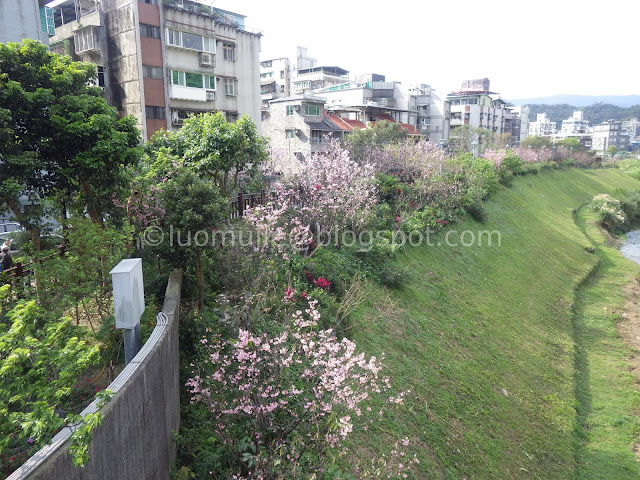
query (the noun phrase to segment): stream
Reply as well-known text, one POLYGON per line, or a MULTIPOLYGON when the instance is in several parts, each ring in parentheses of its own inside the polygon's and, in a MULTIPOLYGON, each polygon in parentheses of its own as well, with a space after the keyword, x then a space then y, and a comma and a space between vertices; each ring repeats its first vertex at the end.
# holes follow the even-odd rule
POLYGON ((640 264, 640 230, 637 230, 626 233, 626 240, 620 248, 621 253, 628 259, 640 264))

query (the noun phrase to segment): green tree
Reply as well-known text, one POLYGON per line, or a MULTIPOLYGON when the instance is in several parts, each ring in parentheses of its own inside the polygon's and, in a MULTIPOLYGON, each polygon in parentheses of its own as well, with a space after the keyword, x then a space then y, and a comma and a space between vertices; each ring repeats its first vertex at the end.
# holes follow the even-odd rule
POLYGON ((610 158, 612 158, 618 153, 619 149, 614 145, 610 145, 606 150, 606 152, 610 158))
MULTIPOLYGON (((83 330, 72 326, 70 317, 48 323, 45 317, 45 311, 33 301, 22 301, 0 317, 0 453, 6 448, 24 448, 29 438, 35 450, 47 443, 56 431, 65 426, 65 421, 76 423, 71 417, 61 418, 54 410, 61 400, 70 394, 78 377, 89 365, 94 364, 99 360, 99 348, 81 339, 83 330)), ((0 290, 1 304, 5 304, 9 286, 2 286, 0 290)))
POLYGON ((229 216, 229 201, 213 183, 200 177, 195 172, 183 167, 166 183, 161 195, 162 202, 166 212, 163 222, 163 242, 158 249, 159 254, 176 267, 184 268, 193 264, 198 287, 198 306, 202 309, 204 298, 204 278, 203 255, 215 247, 215 232, 227 223, 229 216))
POLYGON ((184 159, 187 165, 200 174, 211 178, 218 187, 222 195, 229 196, 237 186, 238 176, 242 171, 250 173, 257 168, 267 158, 266 143, 264 139, 259 136, 256 126, 248 116, 243 116, 236 122, 227 122, 223 112, 215 112, 192 116, 186 119, 183 126, 174 137, 173 148, 175 153, 184 159))
POLYGON ((576 152, 585 150, 584 146, 581 144, 580 140, 576 137, 567 137, 556 142, 556 147, 564 147, 568 149, 572 152, 576 152))
POLYGON ((65 217, 68 205, 85 210, 95 222, 101 221, 103 212, 110 208, 111 194, 123 184, 124 168, 138 160, 139 133, 132 118, 117 119, 117 112, 106 104, 99 89, 86 86, 96 73, 95 66, 50 53, 46 46, 32 40, 26 40, 21 43, 0 44, 0 161, 3 167, 0 173, 0 208, 9 209, 20 223, 29 230, 35 249, 39 251, 42 215, 53 215, 53 211, 65 217), (40 207, 23 212, 18 200, 23 194, 40 207))
POLYGON ((345 140, 344 144, 349 151, 351 158, 360 163, 365 160, 369 150, 379 147, 400 142, 406 138, 406 131, 396 123, 383 120, 375 122, 375 124, 365 129, 354 130, 345 140))
POLYGON ((521 148, 530 148, 534 150, 540 150, 544 149, 551 150, 553 146, 553 142, 550 138, 541 136, 530 135, 526 139, 521 142, 521 148))

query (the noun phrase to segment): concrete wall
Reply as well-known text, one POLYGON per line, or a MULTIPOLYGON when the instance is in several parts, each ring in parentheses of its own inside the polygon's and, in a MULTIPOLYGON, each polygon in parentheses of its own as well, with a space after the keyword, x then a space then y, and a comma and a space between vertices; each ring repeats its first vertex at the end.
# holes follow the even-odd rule
POLYGON ((48 44, 49 38, 48 34, 41 29, 39 4, 37 0, 0 0, 0 43, 15 42, 20 42, 25 38, 31 38, 42 42, 48 44))
MULTIPOLYGON (((176 447, 172 439, 172 430, 178 430, 180 415, 179 394, 180 390, 178 352, 178 333, 180 297, 182 274, 180 270, 174 270, 167 286, 163 310, 167 317, 166 321, 159 321, 150 337, 141 350, 109 387, 114 393, 112 400, 103 408, 104 418, 102 425, 94 430, 90 450, 90 461, 82 468, 77 468, 72 465, 68 448, 69 428, 65 429, 56 435, 49 446, 43 448, 7 479, 50 480, 54 479, 75 480, 168 480, 170 468, 176 461, 176 447)), ((88 414, 97 410, 93 402, 82 414, 88 414)))

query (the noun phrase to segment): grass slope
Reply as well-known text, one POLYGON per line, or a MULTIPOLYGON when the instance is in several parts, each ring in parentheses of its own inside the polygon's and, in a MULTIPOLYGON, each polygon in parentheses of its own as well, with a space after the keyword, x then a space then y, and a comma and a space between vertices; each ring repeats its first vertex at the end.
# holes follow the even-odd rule
MULTIPOLYGON (((421 461, 418 478, 472 479, 513 478, 561 479, 574 477, 577 458, 586 463, 586 441, 576 417, 576 385, 585 378, 574 373, 574 292, 596 265, 599 257, 584 250, 592 244, 574 220, 574 210, 594 195, 620 188, 639 188, 640 182, 616 170, 586 171, 570 169, 517 178, 511 188, 503 188, 486 203, 489 219, 484 225, 467 218, 448 228, 460 231, 498 230, 501 234, 501 245, 464 247, 429 246, 411 247, 397 260, 409 270, 406 287, 389 292, 373 286, 372 300, 355 315, 357 344, 371 354, 385 353, 388 373, 399 390, 412 389, 406 402, 395 414, 387 416, 374 432, 358 432, 353 441, 361 459, 376 458, 400 436, 407 435, 411 440, 410 454, 416 453, 421 461)), ((595 408, 592 401, 590 408, 577 411, 582 417, 590 415, 595 408)), ((615 462, 620 449, 616 446, 609 459, 615 462)), ((434 240, 444 242, 444 231, 434 240)))
POLYGON ((576 452, 576 479, 585 480, 610 479, 640 479, 640 464, 630 447, 638 439, 640 423, 637 414, 640 401, 639 391, 632 385, 638 381, 629 371, 628 359, 633 353, 619 338, 615 323, 621 318, 625 300, 622 290, 623 285, 637 278, 639 266, 625 259, 616 248, 609 243, 596 226, 594 213, 588 208, 582 207, 575 221, 596 249, 595 253, 599 260, 598 266, 582 283, 576 293, 574 324, 576 380, 576 395, 578 399, 576 435, 579 440, 576 452))

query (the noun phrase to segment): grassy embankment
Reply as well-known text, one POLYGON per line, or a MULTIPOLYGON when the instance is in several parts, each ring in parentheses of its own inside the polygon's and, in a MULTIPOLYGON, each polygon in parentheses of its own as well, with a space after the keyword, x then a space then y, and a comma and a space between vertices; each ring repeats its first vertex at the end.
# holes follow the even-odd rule
MULTIPOLYGON (((632 353, 616 336, 615 322, 624 301, 619 287, 637 274, 638 268, 605 243, 586 208, 574 211, 597 194, 620 188, 640 188, 640 182, 617 170, 586 171, 571 169, 518 177, 511 188, 501 188, 486 204, 489 216, 483 225, 468 218, 451 226, 449 230, 495 230, 501 233, 501 246, 485 246, 461 247, 433 246, 409 247, 398 261, 408 269, 407 283, 402 289, 386 292, 374 286, 371 299, 355 316, 357 344, 371 355, 385 352, 387 371, 398 390, 412 389, 405 404, 372 431, 357 433, 353 441, 361 459, 375 458, 398 438, 407 435, 411 442, 408 453, 417 453, 422 463, 416 478, 479 479, 640 478, 640 467, 631 450, 637 430, 638 393, 624 360, 632 353), (596 246, 594 254, 585 249, 596 246)), ((445 230, 432 240, 443 243, 445 230)))

